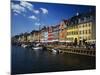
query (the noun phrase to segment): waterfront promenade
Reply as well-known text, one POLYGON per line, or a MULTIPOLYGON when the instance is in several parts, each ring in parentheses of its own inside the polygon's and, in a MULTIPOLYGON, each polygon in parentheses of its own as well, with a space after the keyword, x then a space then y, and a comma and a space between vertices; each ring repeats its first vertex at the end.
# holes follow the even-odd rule
POLYGON ((77 47, 73 47, 72 45, 72 47, 60 46, 47 46, 47 49, 50 50, 54 48, 54 49, 58 49, 60 53, 66 53, 64 52, 68 53, 77 54, 91 56, 95 56, 96 52, 94 48, 89 49, 91 48, 83 48, 79 47, 81 48, 77 47))

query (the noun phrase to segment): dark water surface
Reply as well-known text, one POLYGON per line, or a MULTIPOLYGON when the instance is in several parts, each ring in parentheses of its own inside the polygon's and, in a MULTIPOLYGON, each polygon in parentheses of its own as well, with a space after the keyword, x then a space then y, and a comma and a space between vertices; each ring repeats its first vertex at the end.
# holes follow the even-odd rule
POLYGON ((95 57, 86 56, 82 55, 70 54, 65 53, 67 54, 54 54, 48 51, 34 50, 29 49, 25 49, 21 47, 16 46, 12 46, 11 55, 12 59, 11 62, 11 68, 12 74, 18 74, 33 73, 48 72, 63 71, 78 70, 93 69, 95 69, 95 57))

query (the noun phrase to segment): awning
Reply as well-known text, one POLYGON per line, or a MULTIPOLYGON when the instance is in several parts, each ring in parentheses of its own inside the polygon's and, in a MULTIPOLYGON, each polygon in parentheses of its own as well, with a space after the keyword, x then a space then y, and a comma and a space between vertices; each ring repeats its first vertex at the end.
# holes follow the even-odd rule
POLYGON ((67 42, 65 40, 61 40, 58 42, 67 42))
POLYGON ((69 40, 68 40, 65 42, 74 42, 69 40))
POLYGON ((46 42, 53 42, 53 40, 49 40, 46 42))
POLYGON ((88 40, 85 42, 96 42, 96 40, 88 40))
POLYGON ((52 40, 53 42, 57 42, 58 40, 57 38, 56 40, 52 40))

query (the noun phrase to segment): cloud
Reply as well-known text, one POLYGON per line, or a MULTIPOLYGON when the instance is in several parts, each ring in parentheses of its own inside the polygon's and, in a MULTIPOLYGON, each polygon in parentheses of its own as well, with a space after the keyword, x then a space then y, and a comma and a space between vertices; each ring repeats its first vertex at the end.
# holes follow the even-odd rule
POLYGON ((21 1, 20 4, 21 6, 26 8, 31 11, 33 10, 33 5, 30 3, 25 1, 21 1))
POLYGON ((35 25, 38 26, 41 24, 36 22, 35 25))
MULTIPOLYGON (((27 9, 31 11, 33 11, 33 5, 31 3, 24 1, 20 1, 20 3, 18 4, 12 2, 11 4, 11 8, 14 13, 22 14, 28 11, 27 10, 27 9)), ((38 13, 37 10, 36 13, 38 13)))
POLYGON ((22 6, 26 8, 36 14, 39 14, 41 12, 38 10, 34 9, 34 6, 30 3, 25 1, 21 1, 20 4, 22 6))
POLYGON ((19 10, 15 10, 14 8, 13 12, 19 14, 21 14, 21 11, 19 10))
POLYGON ((13 14, 16 16, 19 14, 15 13, 13 14))
POLYGON ((11 3, 11 8, 13 11, 14 12, 20 14, 23 12, 26 12, 25 8, 21 6, 18 4, 11 3))
POLYGON ((38 10, 33 9, 33 13, 38 14, 41 12, 38 10))
POLYGON ((48 14, 48 10, 45 8, 40 8, 43 14, 48 14))
POLYGON ((19 1, 21 2, 17 3, 12 2, 11 4, 11 8, 14 13, 15 16, 16 14, 16 16, 20 14, 21 15, 25 17, 26 15, 27 17, 28 18, 39 21, 39 17, 38 19, 37 16, 36 14, 43 13, 44 14, 48 14, 48 10, 46 8, 42 8, 36 9, 33 7, 35 6, 30 3, 26 1, 19 1), (36 16, 32 15, 33 16, 28 16, 27 12, 29 12, 31 14, 35 14, 36 16))
POLYGON ((35 20, 37 20, 37 17, 33 15, 28 17, 28 18, 35 20))

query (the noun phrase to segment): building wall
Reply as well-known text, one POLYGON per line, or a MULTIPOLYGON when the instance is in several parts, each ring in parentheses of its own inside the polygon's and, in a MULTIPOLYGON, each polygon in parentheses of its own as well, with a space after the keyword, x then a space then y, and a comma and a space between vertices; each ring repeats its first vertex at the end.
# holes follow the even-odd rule
POLYGON ((25 39, 27 39, 23 36, 21 36, 21 42, 25 42, 25 39))
POLYGON ((75 38, 79 39, 79 35, 78 32, 79 30, 77 25, 73 25, 68 27, 67 26, 66 33, 67 33, 66 36, 66 40, 73 42, 75 38))
POLYGON ((59 37, 59 25, 57 25, 53 27, 53 41, 58 41, 59 37))
POLYGON ((81 40, 82 39, 91 40, 92 38, 92 26, 91 22, 85 22, 87 23, 80 24, 78 25, 79 29, 79 39, 81 40))
POLYGON ((64 30, 60 30, 59 33, 59 39, 60 41, 65 40, 66 40, 66 29, 62 29, 64 30))
POLYGON ((48 40, 48 32, 46 32, 48 31, 44 32, 44 41, 47 42, 48 40))
POLYGON ((63 20, 60 24, 59 29, 59 41, 66 41, 66 25, 63 20))
POLYGON ((51 42, 52 42, 53 38, 53 31, 52 27, 49 27, 48 30, 48 41, 51 42))
POLYGON ((92 32, 91 30, 92 34, 91 32, 92 40, 96 40, 96 22, 94 20, 92 23, 91 21, 92 28, 91 26, 92 32))
POLYGON ((36 32, 34 34, 34 42, 39 42, 39 34, 40 33, 36 32))
POLYGON ((34 42, 34 38, 33 34, 31 34, 27 36, 28 43, 29 42, 34 42))
POLYGON ((41 32, 40 36, 41 34, 40 38, 41 42, 44 41, 44 31, 41 31, 41 32))
POLYGON ((73 18, 74 20, 72 20, 66 30, 67 34, 66 37, 67 40, 74 41, 75 37, 76 38, 78 39, 78 43, 79 41, 84 39, 88 41, 89 40, 95 40, 96 38, 96 29, 95 18, 93 17, 96 17, 90 14, 87 15, 86 13, 86 15, 78 17, 76 15, 76 18, 75 17, 73 18), (76 24, 75 22, 75 19, 76 20, 76 24), (71 24, 72 24, 72 25, 71 26, 71 24))
POLYGON ((95 23, 90 21, 91 22, 80 23, 82 24, 75 25, 68 27, 67 26, 66 33, 67 31, 66 38, 67 40, 74 41, 75 38, 77 38, 78 42, 81 40, 85 39, 88 40, 92 40, 96 39, 96 34, 95 23))
POLYGON ((57 41, 58 39, 59 32, 58 31, 54 31, 53 34, 53 40, 57 41))

